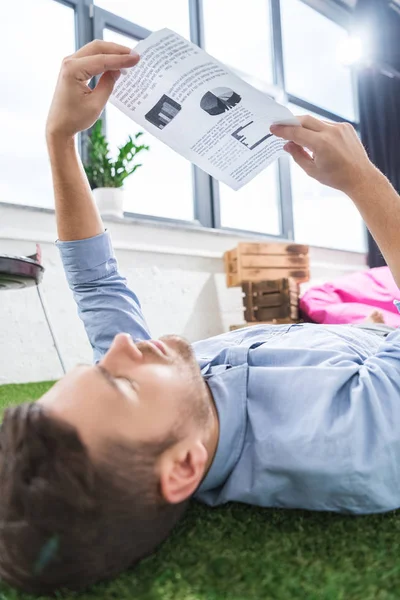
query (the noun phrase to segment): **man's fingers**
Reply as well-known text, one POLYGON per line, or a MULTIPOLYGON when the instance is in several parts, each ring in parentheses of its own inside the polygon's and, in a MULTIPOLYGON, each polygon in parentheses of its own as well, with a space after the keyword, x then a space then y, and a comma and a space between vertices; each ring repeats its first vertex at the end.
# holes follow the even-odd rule
POLYGON ((64 70, 66 70, 67 74, 76 79, 82 81, 87 81, 93 77, 109 71, 119 70, 133 67, 140 59, 139 54, 133 54, 115 55, 103 54, 80 58, 71 58, 64 60, 64 70))
POLYGON ((310 130, 303 127, 282 125, 272 125, 270 129, 272 133, 276 136, 288 141, 292 141, 301 146, 306 147, 312 150, 315 150, 315 147, 318 142, 318 133, 310 130))
POLYGON ((97 100, 101 109, 105 106, 113 90, 115 83, 120 75, 120 71, 108 71, 102 75, 92 94, 97 100))
POLYGON ((79 58, 101 54, 129 54, 131 49, 125 46, 111 42, 107 42, 102 40, 94 40, 84 46, 74 53, 73 58, 79 58))
POLYGON ((304 146, 312 150, 315 150, 315 146, 318 142, 318 134, 322 132, 329 127, 329 125, 320 120, 309 115, 306 115, 297 117, 302 127, 297 127, 277 125, 273 125, 271 128, 271 132, 278 137, 294 142, 300 146, 304 146))
POLYGON ((308 154, 304 148, 293 142, 289 142, 289 143, 285 145, 284 150, 290 154, 295 161, 309 176, 314 165, 314 161, 312 157, 308 154))
POLYGON ((318 132, 325 131, 327 124, 323 122, 323 121, 309 115, 305 115, 303 116, 299 116, 297 117, 301 124, 303 128, 307 129, 311 131, 318 132))

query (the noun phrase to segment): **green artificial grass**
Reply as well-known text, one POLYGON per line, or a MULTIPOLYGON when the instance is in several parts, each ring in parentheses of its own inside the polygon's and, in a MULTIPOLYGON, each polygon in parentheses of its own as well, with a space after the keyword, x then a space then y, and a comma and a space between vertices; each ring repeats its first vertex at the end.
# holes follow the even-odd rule
POLYGON ((41 396, 52 387, 53 382, 39 382, 41 383, 36 383, 17 385, 16 384, 0 386, 0 419, 2 419, 4 411, 7 407, 38 399, 41 396))
MULTIPOLYGON (((113 582, 96 586, 82 594, 59 594, 59 598, 89 600, 345 600, 400 600, 400 512, 364 517, 339 516, 334 514, 299 511, 267 510, 233 504, 211 510, 194 502, 186 517, 156 555, 143 561, 134 571, 125 573, 113 582)), ((38 397, 50 387, 50 383, 0 387, 0 408, 38 397)), ((27 600, 32 597, 13 591, 0 583, 0 600, 27 600)))

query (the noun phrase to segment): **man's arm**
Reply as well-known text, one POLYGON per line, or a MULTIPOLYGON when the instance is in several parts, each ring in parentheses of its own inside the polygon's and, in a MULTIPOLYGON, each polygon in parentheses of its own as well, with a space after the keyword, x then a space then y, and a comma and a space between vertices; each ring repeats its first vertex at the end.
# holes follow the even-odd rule
POLYGON ((393 187, 385 176, 376 169, 372 177, 367 178, 352 190, 350 197, 356 205, 368 228, 379 247, 392 273, 398 287, 400 288, 400 198, 393 187))
MULTIPOLYGON (((349 457, 350 465, 354 468, 352 476, 368 498, 378 506, 390 508, 398 505, 398 462, 399 446, 398 425, 400 417, 400 328, 388 335, 381 343, 377 351, 358 364, 343 360, 343 368, 337 371, 343 373, 345 378, 340 384, 343 402, 336 403, 338 422, 351 424, 353 431, 355 454, 349 457)), ((347 125, 328 125, 310 117, 302 117, 302 128, 273 127, 273 133, 290 141, 286 148, 300 166, 311 176, 323 183, 345 192, 355 203, 388 262, 396 282, 400 287, 400 198, 390 184, 369 160, 352 127, 347 125), (304 148, 310 149, 314 154, 311 158, 304 148)), ((340 373, 336 379, 340 382, 340 373)))
POLYGON ((60 240, 78 240, 93 237, 103 232, 104 228, 90 189, 88 181, 75 148, 75 138, 76 134, 91 127, 99 117, 112 91, 121 69, 134 66, 139 60, 138 55, 131 55, 129 48, 112 43, 96 41, 85 46, 73 55, 64 59, 46 125, 46 134, 53 178, 58 235, 60 240), (103 73, 97 86, 93 91, 88 86, 89 79, 103 73))
POLYGON ((80 240, 93 237, 104 232, 104 227, 81 162, 77 152, 74 139, 59 140, 48 135, 48 149, 52 171, 58 238, 62 241, 80 240))
POLYGON ((75 136, 78 132, 88 128, 98 119, 111 93, 120 69, 130 67, 137 63, 140 57, 130 55, 129 48, 106 42, 93 42, 83 48, 63 62, 47 123, 46 134, 53 178, 57 224, 59 239, 58 245, 66 274, 97 361, 107 351, 116 334, 122 332, 131 334, 135 340, 149 339, 150 335, 136 295, 127 287, 125 279, 119 274, 109 235, 106 233, 75 146, 75 136), (96 88, 92 91, 87 84, 92 77, 103 73, 96 88))
POLYGON ((383 174, 378 171, 370 161, 353 127, 348 124, 328 124, 312 117, 300 117, 301 127, 273 126, 270 130, 276 135, 289 141, 285 148, 305 172, 322 183, 342 191, 350 197, 357 207, 383 254, 398 286, 400 287, 400 197, 383 174), (305 149, 312 150, 312 157, 305 149))

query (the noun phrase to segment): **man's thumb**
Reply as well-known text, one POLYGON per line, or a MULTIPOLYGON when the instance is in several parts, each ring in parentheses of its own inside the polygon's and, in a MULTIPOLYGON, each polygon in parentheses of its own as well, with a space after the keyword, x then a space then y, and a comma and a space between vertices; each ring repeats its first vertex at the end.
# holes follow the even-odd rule
POLYGON ((293 142, 289 142, 289 143, 285 145, 284 150, 290 154, 294 160, 307 174, 312 175, 312 170, 314 166, 314 160, 310 155, 304 148, 293 142))
POLYGON ((103 74, 100 79, 94 91, 99 103, 104 107, 108 100, 114 88, 114 86, 119 77, 121 73, 117 70, 118 71, 108 71, 103 74))

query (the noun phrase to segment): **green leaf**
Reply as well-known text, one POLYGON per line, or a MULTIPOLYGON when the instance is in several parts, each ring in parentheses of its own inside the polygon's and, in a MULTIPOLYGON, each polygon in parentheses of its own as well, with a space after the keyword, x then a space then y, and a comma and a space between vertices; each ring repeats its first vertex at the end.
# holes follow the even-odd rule
MULTIPOLYGON (((130 135, 128 141, 122 146, 118 147, 118 156, 114 162, 110 157, 110 151, 108 142, 103 132, 103 125, 100 118, 92 128, 89 138, 88 151, 88 159, 84 165, 85 171, 92 189, 100 187, 121 187, 125 179, 133 173, 140 165, 134 165, 137 156, 140 152, 149 150, 149 146, 142 144, 137 146, 130 135)), ((134 137, 135 140, 142 136, 144 132, 137 132, 134 137)))

